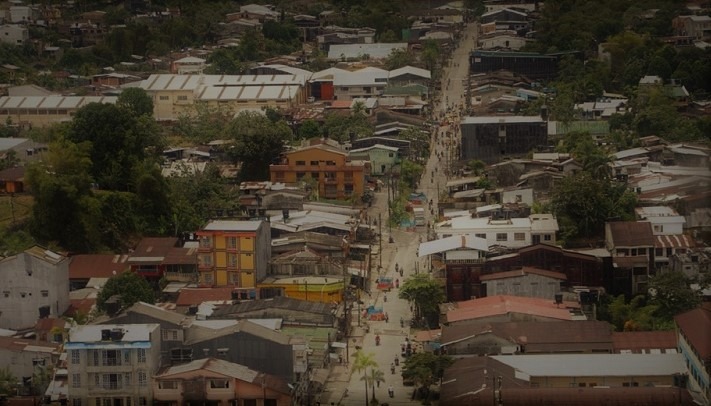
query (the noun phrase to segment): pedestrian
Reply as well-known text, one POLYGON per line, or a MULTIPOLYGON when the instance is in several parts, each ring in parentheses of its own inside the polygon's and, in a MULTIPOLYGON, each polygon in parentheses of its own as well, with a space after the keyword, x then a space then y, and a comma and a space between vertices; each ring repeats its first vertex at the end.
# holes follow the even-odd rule
POLYGON ((385 320, 387 324, 389 321, 389 317, 387 312, 385 312, 385 320))

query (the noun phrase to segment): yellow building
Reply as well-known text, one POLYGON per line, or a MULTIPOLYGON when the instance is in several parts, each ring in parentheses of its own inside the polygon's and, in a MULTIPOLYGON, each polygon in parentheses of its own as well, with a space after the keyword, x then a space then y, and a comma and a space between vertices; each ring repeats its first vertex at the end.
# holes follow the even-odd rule
POLYGON ((284 277, 270 276, 258 284, 259 292, 259 298, 265 299, 277 296, 283 296, 295 299, 327 303, 340 303, 343 299, 344 278, 325 276, 316 276, 284 277))
POLYGON ((247 289, 256 289, 256 283, 266 277, 266 272, 271 254, 271 246, 270 227, 268 222, 260 221, 239 221, 217 220, 211 222, 200 231, 196 233, 199 241, 198 258, 199 284, 203 286, 215 287, 230 286, 247 289))
POLYGON ((271 182, 294 183, 310 180, 318 184, 318 193, 320 197, 331 199, 347 199, 353 196, 361 197, 365 189, 365 179, 369 172, 369 163, 365 161, 350 161, 346 152, 338 148, 325 144, 317 144, 286 153, 284 163, 276 165, 270 165, 270 178, 271 182))

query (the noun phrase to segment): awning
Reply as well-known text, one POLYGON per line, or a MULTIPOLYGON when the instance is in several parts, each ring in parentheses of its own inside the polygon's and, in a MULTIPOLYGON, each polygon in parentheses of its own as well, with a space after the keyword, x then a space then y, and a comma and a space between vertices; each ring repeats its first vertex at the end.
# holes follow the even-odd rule
POLYGON ((655 241, 655 248, 691 248, 695 246, 694 241, 687 235, 682 234, 680 235, 657 235, 655 241))

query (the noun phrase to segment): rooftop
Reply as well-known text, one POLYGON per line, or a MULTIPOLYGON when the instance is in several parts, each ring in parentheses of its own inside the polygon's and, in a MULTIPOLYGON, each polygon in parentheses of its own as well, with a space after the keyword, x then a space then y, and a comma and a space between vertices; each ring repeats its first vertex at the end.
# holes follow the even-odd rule
POLYGON ((151 340, 151 333, 160 329, 160 324, 110 324, 106 325, 78 325, 72 328, 69 333, 69 343, 89 343, 102 342, 102 330, 119 330, 123 332, 123 336, 121 337, 120 341, 125 343, 130 342, 143 342, 151 340))
POLYGON ((205 231, 255 231, 259 229, 263 222, 261 221, 246 221, 224 220, 212 220, 202 229, 205 231))
POLYGON ((675 316, 675 321, 679 329, 690 345, 694 347, 696 353, 701 360, 708 360, 711 356, 711 307, 707 306, 700 307, 675 316))
POLYGON ((109 278, 128 269, 127 259, 129 255, 101 254, 84 254, 72 256, 69 266, 69 279, 88 279, 97 277, 102 278, 109 278))
POLYGON ((555 279, 563 280, 567 280, 567 276, 565 274, 557 272, 530 267, 525 267, 525 266, 521 269, 494 273, 480 276, 480 279, 482 282, 487 281, 503 279, 517 277, 527 276, 529 274, 533 274, 550 278, 555 279))
POLYGON ((488 252, 488 245, 486 239, 477 237, 473 234, 469 234, 465 235, 458 235, 421 243, 419 247, 419 257, 421 257, 436 253, 459 249, 473 249, 488 252))
POLYGON ((546 122, 539 116, 470 116, 464 118, 461 123, 462 125, 467 124, 504 124, 527 123, 538 123, 542 124, 546 122))
POLYGON ((457 307, 447 311, 446 318, 448 323, 480 319, 488 317, 504 315, 515 313, 541 317, 549 319, 571 321, 577 318, 567 307, 573 304, 565 303, 559 307, 552 299, 547 299, 502 295, 496 295, 456 303, 457 307))
POLYGON ((232 291, 235 290, 231 287, 222 287, 218 288, 186 288, 180 290, 176 302, 176 306, 195 306, 207 301, 223 301, 232 300, 232 291))
POLYGON ((650 246, 654 246, 654 238, 652 231, 651 223, 647 222, 623 221, 617 222, 609 222, 605 224, 609 229, 612 242, 615 247, 629 247, 650 246))

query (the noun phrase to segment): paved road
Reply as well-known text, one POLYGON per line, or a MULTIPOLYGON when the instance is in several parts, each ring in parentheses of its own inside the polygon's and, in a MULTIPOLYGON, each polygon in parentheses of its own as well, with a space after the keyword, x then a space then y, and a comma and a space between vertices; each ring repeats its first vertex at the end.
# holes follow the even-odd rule
MULTIPOLYGON (((418 271, 426 273, 428 264, 425 259, 417 258, 417 249, 420 241, 427 241, 426 227, 418 227, 416 233, 390 228, 383 226, 383 245, 382 258, 373 258, 377 265, 382 259, 382 269, 373 273, 371 295, 362 297, 365 304, 383 308, 389 317, 389 321, 361 321, 361 327, 355 327, 350 341, 349 356, 344 365, 337 366, 326 385, 326 389, 318 399, 323 406, 336 405, 367 405, 365 384, 361 379, 362 374, 352 370, 356 345, 366 353, 372 354, 386 380, 375 388, 375 397, 381 402, 386 402, 390 405, 412 405, 411 396, 414 388, 403 386, 401 375, 402 360, 393 375, 389 367, 400 354, 400 347, 406 338, 412 338, 414 333, 406 322, 404 327, 400 327, 400 317, 408 321, 411 317, 409 303, 397 297, 398 289, 386 293, 376 290, 375 279, 380 275, 402 280, 418 271), (404 276, 395 273, 395 263, 404 267, 404 276), (392 384, 395 395, 392 399, 388 397, 387 388, 392 384), (376 333, 381 336, 381 346, 375 346, 376 333), (394 243, 387 243, 390 236, 394 238, 394 243), (367 324, 369 332, 364 331, 367 324)), ((447 179, 446 173, 450 163, 454 159, 455 147, 460 111, 459 107, 464 105, 465 88, 462 84, 468 73, 468 55, 476 43, 476 27, 473 22, 465 28, 462 40, 453 53, 450 64, 443 71, 442 97, 435 107, 436 115, 448 115, 448 125, 441 126, 433 132, 431 144, 431 155, 420 183, 421 190, 434 202, 433 213, 437 214, 438 191, 442 189, 447 179)), ((369 210, 369 216, 377 219, 380 214, 385 225, 387 216, 387 191, 376 192, 375 204, 369 210)), ((427 221, 434 223, 434 215, 428 212, 426 217, 427 221)), ((368 398, 372 397, 372 390, 368 387, 368 398)))

